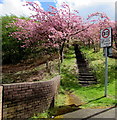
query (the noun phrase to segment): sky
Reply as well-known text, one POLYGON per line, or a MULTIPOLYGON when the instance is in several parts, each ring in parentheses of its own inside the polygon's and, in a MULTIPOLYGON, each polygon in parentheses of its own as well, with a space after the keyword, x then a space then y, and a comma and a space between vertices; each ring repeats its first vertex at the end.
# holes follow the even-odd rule
MULTIPOLYGON (((117 18, 115 14, 117 14, 117 12, 116 13, 115 10, 117 11, 117 7, 116 9, 115 8, 115 4, 116 0, 29 0, 27 1, 32 1, 38 3, 41 8, 45 10, 48 10, 48 6, 51 5, 55 7, 60 7, 60 6, 63 2, 67 2, 70 5, 71 9, 78 10, 80 15, 84 17, 85 19, 89 14, 93 13, 98 12, 103 12, 107 14, 111 19, 111 20, 115 20, 115 18, 117 18)), ((22 16, 30 16, 32 13, 33 15, 32 11, 29 10, 28 7, 22 5, 24 4, 26 0, 0 0, 0 15, 11 15, 11 14, 19 16, 17 17, 22 16)), ((116 3, 116 8, 117 6, 117 5, 116 3)))

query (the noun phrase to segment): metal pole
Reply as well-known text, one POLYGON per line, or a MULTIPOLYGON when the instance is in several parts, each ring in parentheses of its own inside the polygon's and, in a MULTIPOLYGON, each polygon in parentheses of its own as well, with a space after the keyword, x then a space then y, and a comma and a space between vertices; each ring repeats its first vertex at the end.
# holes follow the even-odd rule
POLYGON ((107 51, 107 47, 105 47, 105 97, 107 97, 107 92, 108 80, 108 62, 107 51))
POLYGON ((60 55, 60 51, 59 53, 60 49, 58 49, 59 60, 58 64, 59 70, 58 71, 60 76, 61 70, 61 66, 60 55))

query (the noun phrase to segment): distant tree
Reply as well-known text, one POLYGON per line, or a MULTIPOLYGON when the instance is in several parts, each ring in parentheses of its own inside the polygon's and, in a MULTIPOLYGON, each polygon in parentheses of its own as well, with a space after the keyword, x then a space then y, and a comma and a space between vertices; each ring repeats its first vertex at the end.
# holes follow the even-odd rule
POLYGON ((89 48, 92 44, 94 48, 94 51, 95 53, 100 45, 100 36, 101 32, 100 34, 101 29, 108 28, 106 27, 111 27, 113 32, 112 35, 113 33, 113 39, 115 42, 115 34, 116 36, 115 27, 115 22, 110 20, 107 15, 103 13, 104 14, 100 13, 96 13, 98 14, 95 16, 100 15, 100 18, 97 23, 94 24, 87 29, 78 34, 79 39, 81 39, 84 44, 85 42, 85 45, 89 45, 89 48))

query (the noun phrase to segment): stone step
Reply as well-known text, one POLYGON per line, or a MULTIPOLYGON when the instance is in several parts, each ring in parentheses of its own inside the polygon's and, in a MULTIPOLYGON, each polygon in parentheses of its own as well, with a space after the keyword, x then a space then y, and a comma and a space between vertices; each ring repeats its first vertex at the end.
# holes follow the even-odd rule
POLYGON ((78 78, 79 81, 96 81, 96 79, 92 78, 78 78))
POLYGON ((97 82, 95 81, 79 81, 80 84, 91 84, 89 85, 93 84, 97 84, 97 82))
POLYGON ((79 76, 79 79, 82 79, 80 80, 84 79, 85 80, 86 79, 91 80, 95 80, 97 78, 93 77, 83 77, 79 76))
POLYGON ((90 75, 86 74, 84 75, 79 75, 79 77, 84 78, 94 78, 94 75, 90 75))
POLYGON ((82 62, 81 60, 78 60, 78 63, 81 64, 89 64, 84 60, 82 60, 86 62, 82 62))
POLYGON ((85 73, 89 73, 86 75, 91 74, 92 74, 92 71, 90 71, 87 69, 83 70, 85 69, 81 70, 79 68, 79 74, 85 73))
POLYGON ((92 70, 92 69, 88 67, 90 66, 85 65, 78 65, 78 68, 81 69, 85 69, 92 70))
POLYGON ((82 72, 83 73, 87 73, 92 72, 92 71, 86 68, 87 69, 81 68, 79 69, 80 73, 82 72))
POLYGON ((86 60, 82 59, 76 61, 79 63, 88 62, 86 60))
POLYGON ((88 69, 88 65, 86 64, 82 65, 84 64, 80 65, 77 66, 81 67, 87 67, 88 69))
POLYGON ((91 71, 90 73, 79 73, 79 76, 88 77, 89 76, 90 77, 94 77, 94 75, 91 71))
POLYGON ((95 76, 93 75, 91 67, 90 69, 89 66, 88 61, 80 50, 77 44, 74 44, 74 48, 77 60, 78 72, 79 72, 78 77, 79 83, 83 85, 96 84, 97 82, 97 80, 95 76))
POLYGON ((84 64, 89 65, 84 61, 77 61, 78 65, 83 65, 84 64))
POLYGON ((88 64, 78 64, 78 66, 83 67, 89 67, 88 64))
POLYGON ((79 76, 93 76, 93 73, 88 71, 89 72, 83 72, 85 73, 79 72, 79 76))
POLYGON ((81 67, 80 69, 79 67, 80 74, 82 72, 83 73, 87 73, 92 72, 89 68, 85 68, 85 69, 81 67))
POLYGON ((78 65, 79 69, 85 69, 92 70, 92 68, 91 68, 87 65, 78 65))

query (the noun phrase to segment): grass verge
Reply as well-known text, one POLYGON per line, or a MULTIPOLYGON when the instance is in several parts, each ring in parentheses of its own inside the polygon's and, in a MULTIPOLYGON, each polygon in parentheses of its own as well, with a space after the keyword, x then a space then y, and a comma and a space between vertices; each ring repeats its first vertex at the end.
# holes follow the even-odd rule
POLYGON ((116 95, 115 97, 116 85, 115 87, 116 81, 115 71, 117 67, 117 65, 114 63, 116 62, 115 59, 109 58, 108 59, 108 81, 108 96, 106 97, 104 97, 104 80, 105 64, 104 66, 105 59, 103 55, 103 51, 102 48, 99 52, 95 53, 94 54, 93 49, 85 48, 87 47, 82 47, 81 49, 82 53, 84 53, 89 63, 89 66, 94 70, 92 71, 96 76, 99 83, 98 84, 85 87, 80 86, 78 83, 77 74, 76 69, 77 71, 77 68, 75 64, 75 60, 73 48, 71 49, 69 53, 66 54, 66 58, 63 63, 61 67, 61 75, 62 77, 61 81, 61 85, 64 90, 68 90, 73 91, 74 94, 80 97, 82 101, 84 101, 85 104, 80 106, 82 108, 98 108, 105 107, 114 106, 117 102, 115 99, 116 95))
MULTIPOLYGON (((71 48, 70 48, 69 52, 65 54, 65 58, 64 61, 61 66, 61 83, 60 90, 58 96, 56 100, 55 108, 51 110, 48 110, 48 112, 40 114, 40 116, 39 115, 35 118, 42 118, 40 117, 46 118, 47 118, 53 115, 53 116, 58 112, 58 108, 56 107, 63 106, 66 104, 66 96, 65 91, 72 91, 72 93, 79 97, 84 104, 81 105, 80 108, 103 108, 107 107, 114 106, 117 104, 117 102, 115 99, 116 95, 115 97, 116 85, 115 87, 116 81, 115 70, 117 67, 115 59, 109 58, 108 59, 108 68, 109 72, 108 79, 109 79, 108 86, 108 97, 104 97, 104 63, 105 59, 103 55, 103 51, 102 48, 99 52, 95 53, 94 54, 93 49, 86 48, 81 48, 81 50, 85 55, 89 63, 89 65, 92 69, 93 67, 93 71, 96 76, 99 83, 98 84, 89 86, 83 87, 78 83, 78 74, 77 70, 76 59, 74 53, 73 47, 71 48)), ((60 109, 59 110, 60 112, 60 109)))

